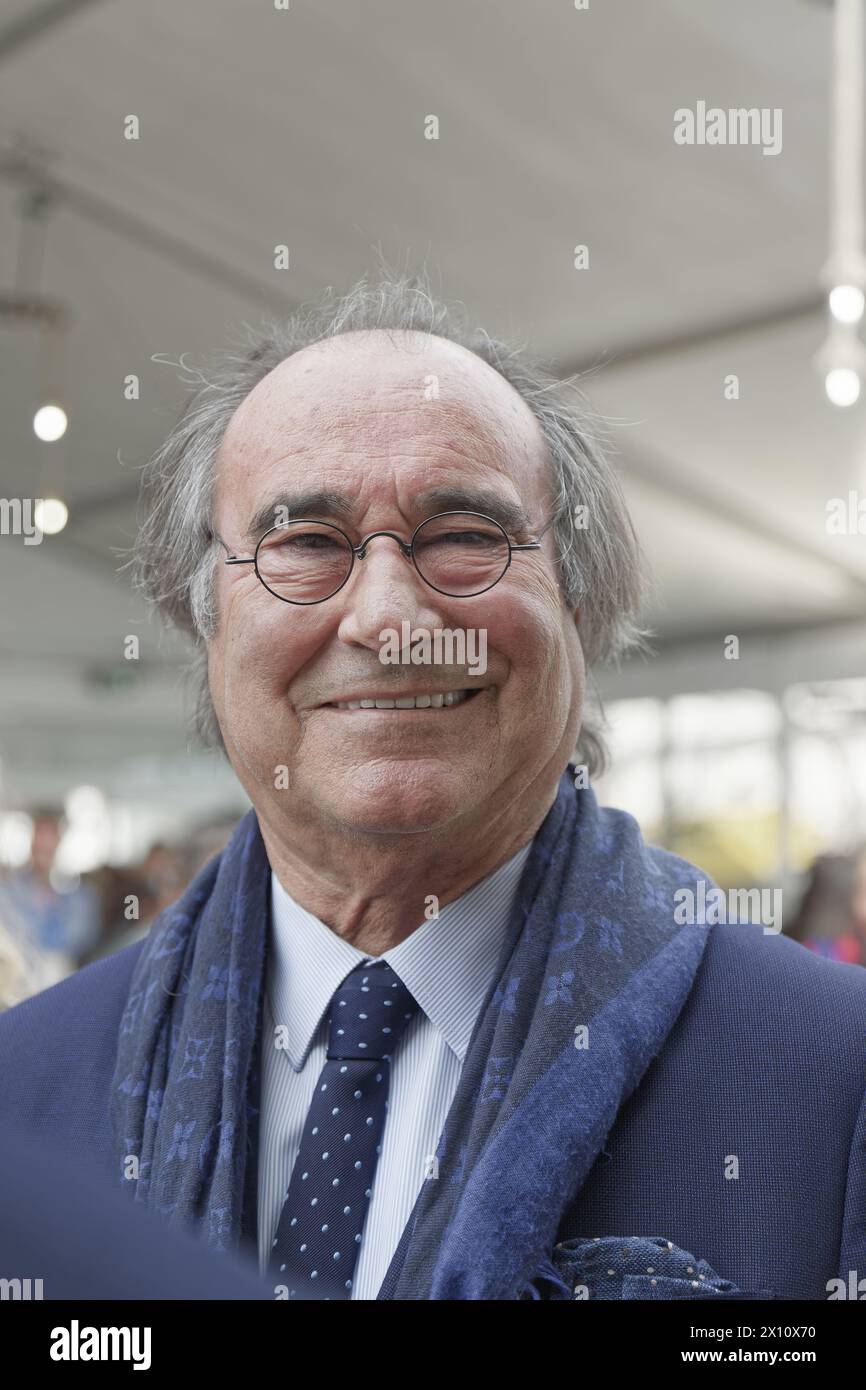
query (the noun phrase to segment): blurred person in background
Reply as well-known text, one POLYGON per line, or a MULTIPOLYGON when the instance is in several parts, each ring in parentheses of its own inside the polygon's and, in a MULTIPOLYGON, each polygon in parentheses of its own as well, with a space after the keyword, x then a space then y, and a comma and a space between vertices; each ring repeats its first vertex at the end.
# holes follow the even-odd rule
POLYGON ((787 930, 787 934, 817 954, 826 958, 866 966, 866 844, 851 854, 820 855, 812 866, 796 918, 787 930))
POLYGON ((141 906, 141 923, 145 928, 179 897, 190 878, 187 862, 188 856, 187 850, 172 846, 162 841, 157 841, 150 848, 141 866, 144 894, 141 906))
POLYGON ((46 987, 40 969, 39 958, 31 959, 0 921, 0 1011, 10 1008, 46 987))
POLYGON ((180 896, 192 876, 189 867, 190 855, 187 847, 175 847, 159 839, 152 844, 141 863, 127 866, 106 865, 98 874, 102 911, 101 934, 83 963, 89 964, 137 942, 146 936, 152 923, 180 896))
POLYGON ((226 847, 237 824, 237 814, 226 813, 206 822, 192 831, 186 842, 188 854, 188 871, 190 880, 216 855, 226 847))
POLYGON ((178 899, 191 880, 203 866, 224 848, 236 824, 236 818, 219 817, 192 829, 179 845, 160 840, 153 843, 140 863, 120 866, 106 864, 92 876, 101 900, 101 935, 81 964, 89 964, 137 942, 146 936, 153 922, 178 899))
POLYGON ((54 808, 40 808, 32 813, 33 826, 29 858, 25 865, 7 874, 0 882, 0 922, 26 961, 31 979, 39 990, 65 977, 77 968, 98 939, 100 928, 99 896, 94 887, 60 871, 56 862, 63 831, 62 813, 54 808))

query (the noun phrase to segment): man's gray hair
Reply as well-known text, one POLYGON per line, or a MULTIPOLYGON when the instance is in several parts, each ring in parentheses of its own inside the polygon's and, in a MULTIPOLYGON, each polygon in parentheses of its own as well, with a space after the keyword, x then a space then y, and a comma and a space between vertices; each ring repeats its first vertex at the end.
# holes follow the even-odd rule
MULTIPOLYGON (((329 288, 315 301, 254 328, 244 324, 244 341, 213 355, 205 370, 179 366, 193 376, 194 390, 175 427, 143 470, 140 504, 141 523, 130 557, 136 586, 170 622, 193 638, 196 648, 190 670, 195 694, 195 727, 206 746, 224 747, 207 682, 206 643, 216 630, 216 577, 221 548, 214 535, 213 509, 217 454, 232 415, 257 384, 288 357, 308 345, 346 333, 367 330, 414 331, 445 338, 477 354, 511 384, 536 417, 547 445, 559 581, 565 604, 581 610, 578 628, 587 668, 618 660, 630 649, 646 650, 647 630, 637 626, 645 590, 641 553, 618 481, 595 436, 599 424, 573 380, 559 380, 533 354, 495 339, 468 321, 462 306, 452 307, 432 295, 426 272, 408 275, 385 269, 371 284, 366 275, 343 295, 329 288)), ((585 714, 576 756, 593 775, 603 771, 608 757, 598 722, 585 714)))

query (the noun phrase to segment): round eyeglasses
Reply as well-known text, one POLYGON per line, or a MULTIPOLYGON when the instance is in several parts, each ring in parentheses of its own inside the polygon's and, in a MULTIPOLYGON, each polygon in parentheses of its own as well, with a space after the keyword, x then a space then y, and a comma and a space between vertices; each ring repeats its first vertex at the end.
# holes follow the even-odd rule
POLYGON ((318 604, 333 596, 348 582, 357 557, 364 560, 369 542, 380 535, 393 538, 426 584, 448 597, 469 597, 488 591, 505 575, 515 551, 540 549, 541 538, 554 521, 548 522, 533 542, 513 543, 499 522, 479 512, 450 511, 434 515, 418 525, 408 543, 391 530, 371 532, 356 547, 340 528, 331 523, 309 518, 294 519, 271 528, 260 538, 252 557, 228 556, 225 565, 252 564, 261 583, 279 600, 300 605, 318 604))

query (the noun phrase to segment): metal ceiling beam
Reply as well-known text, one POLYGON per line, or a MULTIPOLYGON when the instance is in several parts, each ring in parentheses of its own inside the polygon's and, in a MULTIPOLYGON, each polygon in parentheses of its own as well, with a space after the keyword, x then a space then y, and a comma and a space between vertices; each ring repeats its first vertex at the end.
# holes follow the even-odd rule
POLYGON ((25 46, 40 38, 50 29, 71 18, 79 12, 93 4, 96 0, 51 0, 45 4, 31 9, 0 29, 0 61, 20 52, 25 46))
POLYGON ((132 242, 173 263, 191 275, 218 286, 222 291, 231 290, 240 297, 261 304, 272 311, 290 312, 297 307, 297 301, 280 292, 274 284, 240 270, 230 262, 125 210, 108 199, 76 186, 42 162, 18 150, 8 148, 0 151, 0 178, 12 183, 37 186, 52 194, 62 206, 86 220, 132 242))
POLYGON ((649 337, 604 350, 593 355, 577 357, 558 365, 558 374, 565 378, 575 373, 590 374, 602 369, 606 372, 635 365, 664 356, 676 356, 720 344, 727 340, 759 335, 783 328, 826 312, 826 294, 816 292, 798 299, 766 307, 754 313, 742 314, 668 335, 649 337))
POLYGON ((866 573, 828 550, 805 540, 791 529, 765 520, 751 506, 725 491, 712 487, 703 477, 697 480, 684 469, 672 464, 653 451, 643 447, 638 451, 628 449, 618 456, 617 463, 623 474, 647 485, 655 490, 692 506, 703 514, 720 520, 777 548, 837 571, 861 593, 866 601, 866 573))

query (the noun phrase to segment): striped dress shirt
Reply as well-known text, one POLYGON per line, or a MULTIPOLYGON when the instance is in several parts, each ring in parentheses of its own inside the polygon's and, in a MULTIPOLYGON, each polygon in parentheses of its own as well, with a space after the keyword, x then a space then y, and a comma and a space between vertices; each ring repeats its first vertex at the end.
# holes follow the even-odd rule
MULTIPOLYGON (((506 862, 383 955, 420 1005, 392 1060, 388 1110, 379 1159, 351 1291, 351 1299, 375 1299, 433 1159, 457 1085, 478 1013, 494 978, 502 941, 531 844, 531 840, 506 862)), ((336 989, 359 962, 376 959, 340 937, 292 898, 271 873, 272 922, 266 976, 258 1177, 259 1263, 264 1275, 317 1080, 326 1060, 329 1004, 336 989), (277 1046, 275 1029, 282 1025, 277 1046)))

